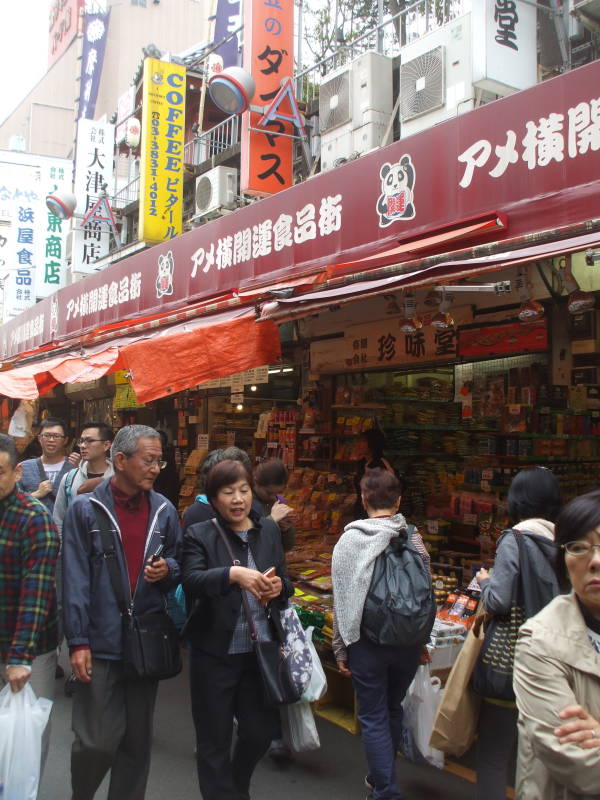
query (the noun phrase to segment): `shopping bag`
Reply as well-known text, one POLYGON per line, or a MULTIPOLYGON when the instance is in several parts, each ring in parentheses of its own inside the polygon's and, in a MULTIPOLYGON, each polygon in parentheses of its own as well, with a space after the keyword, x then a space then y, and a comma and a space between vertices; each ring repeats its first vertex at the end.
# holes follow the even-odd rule
POLYGON ((438 768, 443 768, 444 762, 443 752, 430 746, 430 739, 434 720, 441 697, 441 684, 438 678, 432 678, 429 663, 419 667, 412 683, 407 692, 403 705, 403 727, 409 734, 406 756, 417 762, 423 760, 438 768))
POLYGON ((314 627, 312 626, 307 628, 305 632, 308 645, 311 653, 312 663, 311 676, 307 687, 302 695, 301 700, 307 702, 314 702, 320 699, 325 693, 327 689, 327 682, 324 670, 320 659, 313 642, 313 638, 314 627))
POLYGON ((40 775, 42 734, 49 718, 52 702, 45 698, 37 698, 30 685, 26 684, 20 692, 14 693, 8 684, 0 692, 0 799, 5 800, 36 800, 40 775))
POLYGON ((283 738, 293 752, 299 753, 314 750, 320 748, 320 742, 312 710, 310 704, 302 699, 298 702, 281 708, 283 738))
POLYGON ((472 674, 484 641, 483 624, 483 616, 478 616, 466 639, 449 675, 434 722, 430 745, 448 754, 461 756, 468 750, 475 738, 479 716, 480 698, 472 689, 470 683, 472 674))

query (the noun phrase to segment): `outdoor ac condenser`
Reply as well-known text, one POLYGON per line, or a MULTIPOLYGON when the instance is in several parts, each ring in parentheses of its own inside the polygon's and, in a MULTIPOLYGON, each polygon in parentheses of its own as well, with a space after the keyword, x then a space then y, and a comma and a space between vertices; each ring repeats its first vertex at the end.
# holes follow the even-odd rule
POLYGON ((201 175, 196 179, 195 196, 195 216, 217 215, 224 210, 233 210, 236 206, 236 199, 238 183, 238 169, 222 166, 218 166, 201 175))

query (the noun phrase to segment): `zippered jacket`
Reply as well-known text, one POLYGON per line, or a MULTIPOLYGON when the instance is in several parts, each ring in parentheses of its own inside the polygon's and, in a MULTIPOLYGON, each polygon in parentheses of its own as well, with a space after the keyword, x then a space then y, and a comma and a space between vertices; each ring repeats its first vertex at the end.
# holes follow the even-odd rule
POLYGON ((147 583, 141 570, 132 598, 128 573, 109 478, 90 494, 77 496, 69 507, 63 523, 63 609, 65 633, 69 647, 89 646, 94 657, 117 660, 122 657, 122 620, 111 582, 93 505, 99 506, 108 517, 109 527, 116 539, 116 551, 125 597, 131 598, 133 614, 143 614, 164 611, 166 607, 165 594, 180 581, 179 552, 181 541, 180 526, 175 508, 165 497, 153 491, 149 492, 150 513, 144 555, 144 564, 162 542, 164 549, 162 555, 169 567, 169 575, 157 583, 147 583))

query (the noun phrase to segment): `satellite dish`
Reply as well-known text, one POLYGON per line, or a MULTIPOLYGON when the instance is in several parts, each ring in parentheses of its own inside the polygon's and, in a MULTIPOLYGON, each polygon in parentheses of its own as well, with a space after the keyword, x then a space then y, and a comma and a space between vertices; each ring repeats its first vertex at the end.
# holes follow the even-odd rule
POLYGON ((208 88, 211 99, 220 110, 228 114, 239 114, 244 112, 249 106, 255 91, 255 82, 251 74, 239 66, 229 67, 214 75, 209 79, 208 88))

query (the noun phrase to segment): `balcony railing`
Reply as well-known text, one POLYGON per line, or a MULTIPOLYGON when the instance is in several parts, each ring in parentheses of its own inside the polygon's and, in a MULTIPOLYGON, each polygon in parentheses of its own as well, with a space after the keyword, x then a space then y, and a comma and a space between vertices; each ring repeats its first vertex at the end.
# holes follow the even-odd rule
POLYGON ((140 189, 140 178, 138 176, 115 194, 113 200, 112 207, 118 209, 122 209, 139 199, 140 189))
POLYGON ((235 115, 225 120, 209 130, 200 132, 193 140, 185 144, 184 151, 184 162, 189 165, 198 166, 218 154, 236 145, 239 141, 239 117, 235 115))

